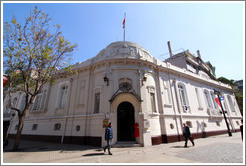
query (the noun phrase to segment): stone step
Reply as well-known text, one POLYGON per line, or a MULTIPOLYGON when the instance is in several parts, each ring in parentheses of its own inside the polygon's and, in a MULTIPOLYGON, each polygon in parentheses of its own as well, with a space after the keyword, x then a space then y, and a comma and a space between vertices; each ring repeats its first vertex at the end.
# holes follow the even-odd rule
POLYGON ((135 147, 142 147, 142 145, 140 144, 135 143, 137 142, 131 142, 127 141, 129 142, 116 142, 116 144, 112 145, 112 148, 120 148, 135 147))

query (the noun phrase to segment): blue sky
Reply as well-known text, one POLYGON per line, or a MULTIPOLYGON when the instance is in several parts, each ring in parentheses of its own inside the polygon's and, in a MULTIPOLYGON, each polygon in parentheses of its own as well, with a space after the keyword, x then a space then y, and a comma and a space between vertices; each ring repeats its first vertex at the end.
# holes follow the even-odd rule
POLYGON ((172 49, 175 54, 183 50, 187 50, 196 55, 196 51, 200 50, 201 56, 204 61, 210 61, 216 68, 216 77, 224 76, 229 79, 239 80, 244 78, 244 61, 245 29, 244 14, 245 16, 244 2, 237 3, 233 2, 226 2, 222 3, 218 2, 209 3, 203 2, 197 3, 191 2, 187 3, 183 2, 167 3, 152 3, 148 2, 126 3, 121 2, 115 3, 110 2, 106 3, 83 3, 83 1, 74 3, 63 3, 57 2, 51 3, 3 3, 3 21, 10 21, 13 16, 22 21, 27 17, 35 6, 37 4, 38 8, 49 14, 53 18, 54 22, 62 26, 63 35, 70 41, 78 44, 78 49, 73 55, 73 59, 70 63, 82 62, 97 55, 100 51, 113 42, 123 40, 123 29, 122 24, 124 17, 124 13, 126 13, 126 41, 130 41, 135 42, 142 46, 151 53, 151 55, 161 60, 164 60, 169 57, 167 44, 167 40, 171 42, 172 49))

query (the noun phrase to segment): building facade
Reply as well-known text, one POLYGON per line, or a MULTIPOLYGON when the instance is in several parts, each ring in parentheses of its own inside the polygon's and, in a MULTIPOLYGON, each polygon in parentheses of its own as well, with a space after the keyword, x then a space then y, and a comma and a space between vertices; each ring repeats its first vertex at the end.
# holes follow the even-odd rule
MULTIPOLYGON (((111 122, 113 126, 114 137, 113 144, 121 142, 131 142, 146 146, 183 140, 182 133, 182 123, 187 123, 190 127, 192 133, 195 138, 205 137, 218 134, 227 133, 227 127, 220 108, 215 100, 216 96, 214 90, 220 91, 224 95, 224 100, 223 104, 231 131, 238 131, 240 127, 240 121, 242 118, 233 91, 230 86, 216 81, 212 79, 208 76, 204 78, 204 73, 195 73, 183 68, 172 65, 170 62, 163 62, 153 57, 147 50, 135 43, 134 42, 114 42, 98 53, 95 57, 84 62, 73 65, 74 72, 69 74, 61 72, 54 75, 55 83, 45 85, 42 92, 36 98, 34 103, 26 116, 22 136, 23 139, 31 139, 47 141, 54 141, 64 143, 72 143, 102 146, 106 144, 104 138, 105 124, 111 122)), ((8 97, 4 97, 4 121, 10 121, 8 133, 10 137, 14 137, 18 122, 16 116, 12 118, 12 114, 7 105, 8 97)), ((13 95, 14 105, 20 108, 23 107, 23 97, 21 93, 13 95)))

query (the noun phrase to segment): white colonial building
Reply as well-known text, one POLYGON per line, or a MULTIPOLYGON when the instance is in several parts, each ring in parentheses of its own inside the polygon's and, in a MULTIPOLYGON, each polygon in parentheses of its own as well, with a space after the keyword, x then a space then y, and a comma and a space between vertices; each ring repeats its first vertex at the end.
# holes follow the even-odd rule
MULTIPOLYGON (((222 134, 227 133, 227 128, 224 117, 219 106, 215 101, 215 97, 214 90, 220 91, 224 98, 224 107, 231 132, 234 132, 239 130, 242 117, 239 110, 232 88, 228 85, 216 81, 205 72, 211 69, 202 60, 187 52, 191 56, 184 56, 188 66, 180 67, 174 63, 182 58, 181 54, 177 56, 177 60, 171 52, 171 57, 165 62, 159 60, 153 57, 147 50, 135 43, 119 41, 111 44, 101 51, 93 58, 86 61, 73 65, 74 72, 69 74, 60 72, 54 75, 55 83, 46 85, 43 89, 42 93, 37 96, 33 105, 26 117, 22 134, 22 139, 30 139, 48 141, 54 141, 64 143, 71 143, 104 146, 106 143, 104 139, 105 123, 112 122, 114 135, 113 144, 121 142, 130 142, 146 146, 183 140, 182 133, 182 123, 186 123, 190 126, 192 134, 196 138, 200 138, 218 134, 222 134), (136 137, 136 129, 138 125, 139 137, 136 137)), ((9 125, 9 137, 14 137, 18 120, 17 116, 11 119, 11 111, 7 106, 8 97, 4 98, 4 122, 9 125)), ((17 94, 12 97, 14 101, 14 105, 18 107, 23 107, 22 94, 17 94)))

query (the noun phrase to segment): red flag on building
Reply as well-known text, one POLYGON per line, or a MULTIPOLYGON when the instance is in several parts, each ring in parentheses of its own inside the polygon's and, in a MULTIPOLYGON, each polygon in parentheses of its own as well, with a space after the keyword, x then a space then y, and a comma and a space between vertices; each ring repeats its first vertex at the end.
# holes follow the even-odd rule
POLYGON ((218 97, 216 98, 215 99, 216 103, 221 107, 220 102, 218 97))

